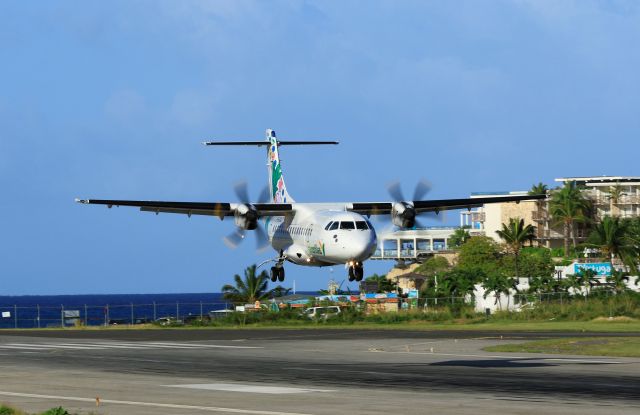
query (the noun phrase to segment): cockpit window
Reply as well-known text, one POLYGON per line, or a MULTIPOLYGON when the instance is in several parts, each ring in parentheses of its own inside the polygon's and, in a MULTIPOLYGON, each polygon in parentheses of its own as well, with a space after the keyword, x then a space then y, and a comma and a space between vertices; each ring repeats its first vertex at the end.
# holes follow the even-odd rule
POLYGON ((356 221, 356 229, 361 230, 367 230, 368 228, 368 227, 365 221, 356 221))
POLYGON ((334 221, 329 229, 330 230, 334 230, 338 229, 339 223, 340 222, 336 221, 335 222, 334 221))
POLYGON ((355 229, 354 222, 348 221, 350 222, 345 221, 341 221, 343 222, 340 222, 340 229, 351 230, 355 229))
POLYGON ((329 229, 334 222, 332 221, 330 222, 326 225, 325 230, 329 230, 329 229))

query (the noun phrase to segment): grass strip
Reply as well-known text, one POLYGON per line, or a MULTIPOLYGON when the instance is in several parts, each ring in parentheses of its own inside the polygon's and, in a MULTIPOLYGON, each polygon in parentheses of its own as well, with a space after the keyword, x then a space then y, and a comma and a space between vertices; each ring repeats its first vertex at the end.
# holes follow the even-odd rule
POLYGON ((640 357, 640 338, 636 337, 587 337, 583 338, 571 338, 540 340, 516 344, 507 344, 487 347, 482 350, 492 352, 538 353, 552 354, 575 355, 605 356, 614 357, 640 357))

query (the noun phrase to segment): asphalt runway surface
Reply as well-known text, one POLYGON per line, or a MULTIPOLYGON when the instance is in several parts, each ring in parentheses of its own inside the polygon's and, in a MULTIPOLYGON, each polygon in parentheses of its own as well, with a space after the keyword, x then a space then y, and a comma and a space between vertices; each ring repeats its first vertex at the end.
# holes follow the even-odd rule
POLYGON ((32 412, 60 405, 79 413, 112 414, 169 414, 230 413, 275 415, 310 414, 376 414, 400 412, 414 414, 565 413, 569 414, 640 413, 640 359, 512 353, 492 353, 481 351, 486 346, 548 337, 638 336, 630 333, 551 333, 369 330, 182 330, 0 331, 0 402, 8 402, 32 412))

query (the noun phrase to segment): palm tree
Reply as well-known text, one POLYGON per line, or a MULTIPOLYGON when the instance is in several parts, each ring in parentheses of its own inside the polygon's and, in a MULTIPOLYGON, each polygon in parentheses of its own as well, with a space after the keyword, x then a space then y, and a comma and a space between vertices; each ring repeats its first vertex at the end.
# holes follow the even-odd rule
POLYGON ((502 229, 497 231, 496 232, 505 243, 509 251, 514 255, 516 278, 519 278, 519 257, 520 251, 525 242, 527 241, 531 242, 535 237, 535 231, 532 225, 525 225, 524 219, 518 218, 509 218, 509 225, 502 223, 502 229))
MULTIPOLYGON (((537 234, 540 238, 543 234, 545 224, 543 220, 547 217, 543 213, 545 209, 546 200, 536 200, 536 208, 538 217, 536 218, 537 222, 537 234)), ((534 184, 531 188, 528 193, 530 195, 547 195, 549 190, 547 185, 540 182, 538 184, 534 184)))
POLYGON ((366 278, 365 281, 378 283, 378 293, 389 292, 393 292, 397 291, 397 282, 387 278, 386 275, 387 274, 379 275, 375 273, 374 274, 366 278))
POLYGON ((596 225, 589 236, 586 245, 597 248, 607 257, 610 263, 612 263, 613 258, 617 257, 634 273, 638 271, 636 261, 640 252, 639 245, 639 241, 635 240, 631 230, 631 221, 622 220, 618 217, 605 216, 600 223, 596 225))
POLYGON ((449 238, 447 244, 449 247, 454 248, 459 247, 465 243, 471 236, 469 232, 468 233, 468 228, 462 227, 456 229, 453 234, 449 238))
POLYGON ((254 264, 246 268, 244 272, 244 279, 238 274, 234 275, 235 286, 228 284, 224 285, 221 289, 224 298, 236 303, 251 303, 264 300, 270 297, 271 291, 266 291, 270 277, 264 269, 260 274, 256 274, 256 265, 254 264))
POLYGON ((563 224, 564 242, 564 253, 567 258, 569 255, 569 240, 572 239, 574 248, 576 247, 575 222, 586 222, 590 206, 588 201, 584 197, 580 189, 577 187, 575 182, 567 182, 561 189, 552 193, 550 204, 550 212, 555 222, 559 224, 563 224))
POLYGON ((607 191, 608 195, 606 198, 610 200, 610 214, 613 216, 617 216, 618 212, 618 208, 617 206, 621 200, 623 196, 628 195, 624 191, 623 187, 617 182, 615 186, 610 186, 609 191, 607 191), (614 208, 616 209, 614 213, 614 208))
POLYGON ((592 286, 598 283, 597 274, 593 269, 581 269, 576 276, 578 282, 581 286, 585 288, 588 295, 592 286))
POLYGON ((611 275, 606 277, 606 281, 613 286, 616 292, 619 293, 627 289, 627 284, 629 277, 622 272, 612 268, 611 275))
MULTIPOLYGON (((513 287, 513 282, 507 277, 500 273, 493 273, 483 280, 482 285, 485 290, 485 292, 482 298, 486 298, 489 294, 493 293, 495 295, 496 299, 494 303, 499 305, 500 310, 502 310, 501 297, 504 293, 507 297, 508 302, 509 300, 510 289, 513 287)), ((509 302, 507 304, 507 308, 509 308, 509 302)))

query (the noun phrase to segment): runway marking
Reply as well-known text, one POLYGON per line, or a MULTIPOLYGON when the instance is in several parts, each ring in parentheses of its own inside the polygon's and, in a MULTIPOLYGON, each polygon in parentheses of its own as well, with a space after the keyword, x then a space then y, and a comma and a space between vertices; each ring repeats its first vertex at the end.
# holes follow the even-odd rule
POLYGON ((17 350, 25 350, 44 351, 52 349, 85 350, 127 349, 176 349, 195 350, 218 349, 260 349, 265 348, 260 346, 244 346, 230 345, 208 344, 186 343, 154 342, 97 342, 68 342, 34 343, 12 343, 0 344, 0 349, 17 350))
POLYGON ((285 387, 277 386, 268 386, 253 384, 218 383, 213 383, 211 384, 197 384, 175 385, 162 385, 168 387, 206 390, 221 391, 226 391, 248 393, 277 394, 293 394, 315 392, 335 392, 335 390, 312 389, 306 388, 285 387))
MULTIPOLYGON (((255 410, 233 408, 215 407, 188 405, 147 402, 129 401, 121 400, 101 399, 102 404, 110 404, 148 407, 197 410, 211 412, 219 412, 234 413, 254 415, 311 415, 303 413, 295 413, 275 411, 255 410)), ((95 398, 88 398, 68 396, 60 396, 23 393, 4 391, 0 391, 0 395, 7 396, 31 398, 41 399, 64 400, 82 402, 95 403, 95 398)))
POLYGON ((570 358, 553 358, 533 356, 515 356, 493 355, 458 354, 434 352, 418 352, 396 351, 386 351, 374 349, 369 349, 368 352, 373 353, 405 354, 431 355, 438 356, 469 357, 475 358, 492 359, 540 360, 565 361, 569 362, 590 363, 622 364, 626 362, 603 360, 576 359, 570 358))

